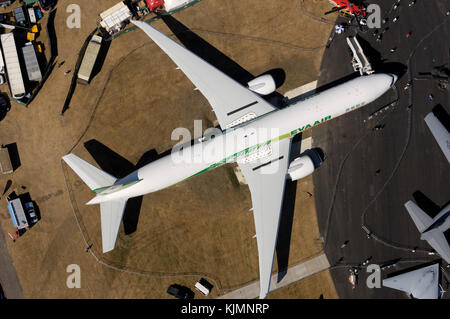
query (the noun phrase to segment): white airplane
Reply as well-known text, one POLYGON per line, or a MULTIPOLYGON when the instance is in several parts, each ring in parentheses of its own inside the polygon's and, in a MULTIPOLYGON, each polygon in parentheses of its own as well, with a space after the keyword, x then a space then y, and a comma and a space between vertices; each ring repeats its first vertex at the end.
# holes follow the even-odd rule
POLYGON ((448 162, 450 163, 450 134, 445 127, 434 114, 431 112, 426 115, 424 119, 434 137, 438 143, 448 162))
POLYGON ((412 201, 407 201, 404 205, 413 220, 421 235, 421 240, 426 240, 442 258, 448 263, 450 263, 450 247, 444 234, 450 227, 450 204, 446 205, 433 219, 429 216, 412 201))
MULTIPOLYGON (((450 203, 446 206, 432 219, 412 201, 408 201, 404 205, 413 220, 421 235, 421 240, 426 240, 447 263, 450 263, 450 247, 443 232, 447 231, 450 227, 450 203)), ((450 134, 436 116, 431 112, 426 115, 424 119, 447 159, 450 164, 450 134)))
POLYGON ((422 268, 389 278, 383 280, 383 286, 403 291, 407 293, 410 297, 418 299, 437 299, 441 297, 445 291, 439 286, 439 264, 437 263, 422 268))
POLYGON ((226 163, 237 161, 246 179, 251 193, 259 259, 260 281, 260 298, 264 298, 269 290, 285 183, 288 178, 294 180, 307 176, 314 171, 314 164, 308 155, 300 155, 289 164, 291 140, 293 136, 310 128, 371 103, 391 88, 397 80, 397 76, 390 74, 373 74, 369 76, 362 76, 298 102, 280 110, 267 102, 257 93, 267 94, 275 90, 274 80, 269 76, 264 76, 251 81, 248 88, 243 86, 209 64, 171 39, 144 22, 132 21, 140 28, 170 57, 209 101, 223 130, 217 136, 203 139, 193 146, 189 145, 139 169, 123 179, 117 179, 72 154, 64 156, 64 160, 97 195, 86 204, 100 204, 103 252, 107 252, 114 249, 116 240, 127 199, 163 189, 226 163), (183 152, 192 152, 191 161, 173 161, 183 152), (224 143, 231 140, 237 143, 224 143))

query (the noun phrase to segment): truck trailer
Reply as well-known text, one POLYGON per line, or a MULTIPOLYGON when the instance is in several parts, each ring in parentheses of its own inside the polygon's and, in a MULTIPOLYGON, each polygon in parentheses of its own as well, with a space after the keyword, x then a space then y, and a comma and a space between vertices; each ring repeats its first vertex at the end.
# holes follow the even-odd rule
POLYGON ((89 43, 87 47, 81 64, 78 73, 78 82, 82 84, 88 84, 96 61, 102 44, 102 37, 97 35, 93 35, 93 36, 89 43))
POLYGON ((6 70, 11 96, 16 99, 20 99, 24 97, 26 93, 21 68, 19 61, 16 45, 13 34, 12 32, 3 34, 0 37, 3 52, 3 56, 5 61, 6 70))

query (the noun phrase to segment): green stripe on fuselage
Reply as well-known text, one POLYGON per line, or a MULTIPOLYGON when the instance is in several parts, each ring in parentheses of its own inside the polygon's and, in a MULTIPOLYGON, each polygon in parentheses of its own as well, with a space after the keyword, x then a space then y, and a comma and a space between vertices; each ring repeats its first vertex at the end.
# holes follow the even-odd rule
POLYGON ((326 116, 328 117, 323 118, 319 121, 315 121, 313 125, 307 124, 307 125, 292 131, 291 132, 272 139, 260 144, 252 146, 236 153, 218 162, 211 165, 205 169, 202 170, 185 179, 185 180, 193 177, 205 172, 222 165, 228 162, 229 160, 237 158, 241 156, 252 152, 256 149, 258 149, 263 146, 270 144, 270 143, 279 141, 297 134, 302 132, 312 127, 320 124, 331 119, 331 116, 326 116))

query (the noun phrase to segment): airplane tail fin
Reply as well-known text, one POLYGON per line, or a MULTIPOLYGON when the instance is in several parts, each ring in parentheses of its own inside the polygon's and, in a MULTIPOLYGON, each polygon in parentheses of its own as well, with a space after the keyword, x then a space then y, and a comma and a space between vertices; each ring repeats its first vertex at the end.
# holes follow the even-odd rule
POLYGON ((423 233, 432 223, 432 218, 430 217, 412 201, 408 201, 408 202, 404 204, 404 205, 414 222, 420 233, 423 233))
MULTIPOLYGON (((103 254, 114 249, 121 222, 128 198, 118 199, 100 203, 101 219, 102 240, 103 254)), ((96 167, 73 154, 63 155, 63 159, 75 172, 89 187, 92 191, 113 185, 117 179, 109 174, 96 167)))

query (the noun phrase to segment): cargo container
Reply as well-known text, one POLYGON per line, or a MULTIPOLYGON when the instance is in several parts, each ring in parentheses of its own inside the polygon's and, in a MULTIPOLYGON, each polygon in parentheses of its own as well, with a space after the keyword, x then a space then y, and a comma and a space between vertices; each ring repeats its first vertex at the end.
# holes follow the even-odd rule
POLYGON ((29 81, 40 81, 42 80, 42 76, 34 48, 32 42, 28 42, 22 49, 22 51, 25 63, 28 76, 29 81))
POLYGON ((13 171, 13 166, 12 166, 9 153, 8 148, 4 147, 0 147, 0 167, 2 174, 6 174, 14 172, 13 171))

